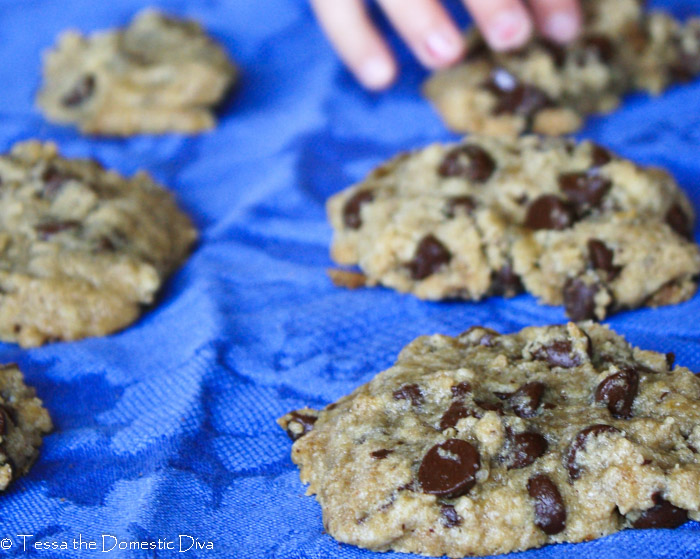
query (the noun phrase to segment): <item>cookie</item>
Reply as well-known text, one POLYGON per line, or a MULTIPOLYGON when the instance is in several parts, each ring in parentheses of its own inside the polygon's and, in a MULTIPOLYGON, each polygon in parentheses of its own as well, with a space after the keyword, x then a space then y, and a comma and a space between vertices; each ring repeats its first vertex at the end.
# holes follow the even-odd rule
POLYGON ((397 157, 375 170, 363 181, 329 198, 327 209, 334 233, 331 255, 341 265, 359 265, 366 276, 366 285, 383 285, 427 299, 480 299, 493 294, 511 296, 525 289, 547 304, 564 304, 572 320, 600 319, 619 309, 676 303, 692 297, 700 269, 700 252, 692 240, 693 208, 671 177, 659 169, 644 169, 591 142, 576 144, 564 139, 527 136, 515 139, 474 136, 458 144, 436 145, 397 157))
POLYGON ((30 141, 15 145, 10 153, 0 157, 0 339, 34 347, 51 340, 71 340, 110 333, 125 327, 138 317, 144 305, 151 304, 164 279, 184 261, 197 234, 187 216, 178 209, 170 195, 142 171, 131 178, 123 177, 92 160, 62 158, 54 145, 30 141))
POLYGON ((499 53, 490 51, 478 31, 468 32, 466 58, 453 68, 437 72, 425 84, 424 91, 449 127, 456 131, 500 135, 515 135, 530 131, 551 135, 565 134, 579 129, 586 115, 609 112, 617 107, 623 94, 632 90, 644 90, 657 94, 674 82, 689 81, 700 73, 700 19, 693 18, 683 25, 662 12, 644 13, 638 0, 588 0, 583 3, 586 21, 582 35, 568 46, 561 46, 537 37, 517 52, 499 53))
POLYGON ((551 543, 586 541, 627 528, 673 528, 700 515, 700 380, 689 369, 673 365, 673 355, 636 349, 608 328, 588 322, 548 327, 532 327, 507 336, 478 326, 455 338, 439 335, 419 338, 402 350, 395 365, 337 402, 320 411, 305 409, 284 416, 278 422, 293 438, 292 459, 299 466, 301 479, 322 506, 324 529, 337 540, 377 551, 395 550, 433 556, 489 555, 527 549, 551 543))
POLYGON ((95 33, 87 37, 71 30, 62 34, 55 49, 45 54, 43 74, 44 83, 38 97, 38 105, 49 120, 60 123, 75 124, 85 134, 124 136, 142 133, 155 134, 170 132, 194 133, 213 128, 215 124, 214 108, 220 103, 237 78, 237 71, 222 47, 209 37, 198 23, 190 20, 179 20, 152 10, 145 10, 137 15, 126 28, 95 33))
POLYGON ((43 436, 52 430, 51 420, 40 399, 36 397, 35 390, 25 385, 22 374, 15 364, 0 366, 0 490, 5 490, 12 481, 22 475, 26 474, 38 456, 43 436))

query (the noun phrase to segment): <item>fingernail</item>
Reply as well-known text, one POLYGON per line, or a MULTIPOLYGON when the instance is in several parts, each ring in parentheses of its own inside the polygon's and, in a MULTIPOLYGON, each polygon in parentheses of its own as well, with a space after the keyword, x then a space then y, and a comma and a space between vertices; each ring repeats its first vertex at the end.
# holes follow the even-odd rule
POLYGON ((394 73, 394 67, 382 57, 373 57, 366 60, 359 69, 358 77, 365 87, 372 89, 381 89, 387 87, 393 79, 394 73))
POLYGON ((495 16, 493 20, 488 23, 485 30, 488 41, 492 47, 497 50, 507 49, 522 46, 529 36, 531 32, 532 25, 528 17, 522 11, 506 11, 495 16))
POLYGON ((557 41, 562 42, 568 42, 575 38, 578 32, 579 26, 578 18, 574 15, 568 12, 556 12, 547 18, 544 25, 544 34, 557 41))
POLYGON ((452 62, 460 56, 463 46, 460 35, 456 32, 450 31, 438 30, 430 33, 426 39, 426 47, 432 58, 442 62, 452 62))

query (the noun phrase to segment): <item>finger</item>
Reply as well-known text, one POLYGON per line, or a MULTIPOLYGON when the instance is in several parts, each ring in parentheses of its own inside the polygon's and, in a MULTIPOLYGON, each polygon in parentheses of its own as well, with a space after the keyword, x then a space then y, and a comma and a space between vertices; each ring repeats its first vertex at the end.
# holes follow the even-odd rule
POLYGON ((531 0, 531 7, 535 17, 536 25, 542 34, 557 42, 564 43, 571 41, 577 36, 581 28, 581 15, 580 6, 578 0, 531 0))
POLYGON ((523 46, 531 36, 533 29, 533 23, 530 16, 523 3, 519 0, 464 0, 465 5, 467 6, 489 45, 495 50, 508 50, 523 46))
POLYGON ((388 47, 370 20, 361 0, 310 0, 321 25, 343 61, 365 87, 376 90, 388 87, 395 79, 397 71, 396 64, 388 47))
POLYGON ((379 0, 379 3, 399 33, 422 64, 431 68, 444 67, 457 61, 463 53, 464 44, 461 34, 444 8, 437 0, 412 0, 409 10, 406 6, 406 0, 379 0))

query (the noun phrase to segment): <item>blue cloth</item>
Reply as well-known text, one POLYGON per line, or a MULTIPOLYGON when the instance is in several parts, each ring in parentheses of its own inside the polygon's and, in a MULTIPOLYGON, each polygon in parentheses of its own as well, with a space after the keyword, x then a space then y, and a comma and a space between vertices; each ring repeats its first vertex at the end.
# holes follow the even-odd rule
MULTIPOLYGON (((67 26, 89 31, 121 25, 145 2, 141 0, 0 0, 0 150, 29 137, 55 140, 67 156, 94 156, 125 174, 144 167, 173 189, 202 232, 201 243, 185 266, 166 285, 158 305, 127 330, 109 337, 26 350, 0 343, 0 362, 17 361, 49 409, 56 425, 32 471, 0 498, 0 556, 65 557, 69 556, 172 557, 178 553, 178 534, 213 543, 213 552, 192 547, 187 557, 229 557, 259 559, 390 557, 339 544, 323 533, 320 506, 305 493, 290 458, 290 442, 274 421, 285 412, 306 405, 323 407, 391 365, 401 348, 418 335, 437 332, 454 335, 477 323, 509 333, 528 325, 564 322, 562 308, 540 306, 527 294, 507 301, 495 297, 481 303, 428 303, 384 289, 350 291, 335 288, 325 276, 331 232, 324 215, 325 198, 361 178, 374 165, 398 151, 452 138, 417 90, 425 75, 393 35, 404 69, 400 83, 385 95, 364 93, 345 72, 323 38, 303 0, 162 0, 153 3, 173 12, 197 18, 230 50, 243 68, 242 86, 224 109, 216 131, 189 139, 176 135, 119 140, 83 138, 72 129, 47 124, 32 104, 40 79, 40 55, 67 26), (103 536, 106 550, 118 542, 173 542, 175 550, 118 550, 102 556, 103 536), (33 542, 70 545, 71 552, 32 549, 33 542), (96 541, 96 550, 72 551, 73 540, 96 541), (24 552, 19 534, 29 534, 24 552)), ((643 164, 659 164, 669 168, 700 209, 700 82, 672 89, 659 98, 633 95, 611 116, 591 119, 579 136, 598 141, 643 164)), ((678 306, 621 313, 607 322, 642 347, 676 352, 678 363, 700 371, 700 296, 678 306)), ((585 544, 552 546, 524 553, 523 557, 697 558, 700 554, 700 525, 689 523, 677 531, 628 531, 585 544)), ((700 0, 662 2, 680 16, 700 12, 700 0)))

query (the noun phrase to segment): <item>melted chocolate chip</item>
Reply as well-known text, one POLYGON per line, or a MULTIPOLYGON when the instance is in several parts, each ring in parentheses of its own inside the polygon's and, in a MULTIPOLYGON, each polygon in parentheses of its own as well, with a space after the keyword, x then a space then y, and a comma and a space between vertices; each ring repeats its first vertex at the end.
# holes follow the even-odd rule
POLYGON ((434 274, 443 266, 448 264, 453 256, 440 241, 430 233, 420 241, 417 247, 413 260, 408 265, 412 278, 417 281, 422 280, 434 274))
POLYGON ((524 418, 532 418, 537 414, 537 410, 541 404, 545 389, 544 383, 540 382, 530 382, 522 386, 508 399, 514 413, 519 417, 524 418))
POLYGON ((669 370, 673 369, 673 368, 675 361, 675 355, 673 352, 669 352, 665 354, 666 360, 669 370))
POLYGON ((561 46, 551 41, 544 39, 538 39, 537 43, 539 47, 546 51, 553 61, 555 66, 559 68, 563 67, 566 61, 566 50, 561 46))
POLYGON ((615 50, 613 43, 606 37, 602 35, 592 34, 581 39, 582 55, 578 60, 580 64, 585 61, 585 55, 591 55, 599 59, 601 62, 608 63, 612 60, 615 50))
POLYGON ((616 433, 620 431, 614 427, 603 424, 597 424, 588 427, 580 431, 576 436, 570 446, 567 455, 566 462, 566 466, 568 470, 571 482, 577 479, 581 476, 581 470, 576 464, 576 459, 578 451, 583 448, 589 438, 598 436, 603 433, 616 433))
POLYGON ((461 212, 467 215, 470 215, 476 207, 476 202, 472 197, 468 196, 452 197, 448 201, 444 212, 446 217, 453 218, 461 212))
POLYGON ((539 348, 533 352, 533 358, 546 361, 551 365, 557 367, 570 368, 575 367, 581 364, 581 360, 579 355, 573 351, 573 347, 571 341, 566 339, 556 340, 539 348))
POLYGON ((569 278, 565 283, 562 293, 565 309, 568 317, 572 320, 579 321, 596 318, 595 309, 596 308, 595 297, 600 289, 599 284, 594 284, 590 285, 579 278, 569 278))
POLYGON ((449 439, 443 443, 435 445, 428 451, 423 459, 418 472, 418 480, 424 493, 452 498, 467 494, 476 483, 476 474, 480 467, 480 457, 478 451, 469 442, 459 439, 449 439))
POLYGON ((674 204, 668 211, 666 215, 666 223, 676 232, 683 237, 688 239, 692 239, 692 235, 693 233, 691 221, 678 204, 674 204))
POLYGON ((73 177, 61 171, 52 165, 50 165, 42 172, 41 179, 43 183, 43 195, 48 197, 52 196, 60 189, 64 182, 73 177))
POLYGON ((484 87, 497 96, 497 102, 493 112, 497 115, 502 114, 516 114, 530 119, 539 111, 553 105, 552 101, 543 90, 531 85, 521 83, 514 76, 504 69, 495 69, 484 87))
POLYGON ((440 426, 439 424, 440 431, 444 431, 446 429, 454 427, 458 423, 460 419, 467 417, 474 416, 473 411, 467 409, 461 401, 454 401, 443 415, 440 421, 440 426))
POLYGON ((387 449, 379 449, 379 450, 371 452, 370 455, 373 458, 378 460, 382 460, 386 458, 390 454, 394 452, 393 450, 387 449))
POLYGON ((566 509, 560 493, 557 487, 547 475, 540 474, 530 478, 527 485, 529 495, 535 500, 534 504, 535 512, 535 524, 544 532, 549 535, 553 535, 559 533, 565 529, 566 523, 566 509))
POLYGON ((495 339, 501 335, 497 331, 487 328, 483 328, 476 326, 470 328, 460 336, 465 337, 469 336, 474 331, 479 331, 482 333, 481 337, 477 340, 471 340, 472 344, 477 345, 488 347, 492 347, 495 339))
POLYGON ((454 506, 449 504, 442 504, 440 510, 442 518, 442 522, 447 528, 451 528, 459 526, 462 524, 462 518, 458 514, 454 506))
MULTIPOLYGON (((485 411, 492 411, 497 412, 500 416, 503 411, 503 405, 499 402, 491 402, 480 400, 475 400, 475 404, 485 411)), ((476 417, 480 418, 483 416, 480 414, 475 414, 476 417)))
POLYGON ((90 74, 87 74, 80 77, 71 90, 62 97, 61 102, 63 106, 72 108, 83 103, 94 94, 96 82, 94 75, 90 74))
POLYGON ((542 195, 531 203, 528 209, 525 221, 525 226, 534 230, 544 229, 563 230, 571 226, 575 220, 574 212, 570 206, 556 196, 552 195, 542 195))
POLYGON ((605 165, 610 162, 613 158, 611 153, 605 148, 593 143, 591 152, 592 164, 592 168, 596 169, 605 165))
POLYGON ((374 200, 374 194, 369 191, 363 191, 361 190, 356 193, 346 201, 343 210, 343 220, 345 227, 352 229, 358 229, 362 226, 361 211, 361 206, 374 200))
POLYGON ((317 417, 304 414, 295 411, 290 414, 292 418, 288 423, 286 431, 291 440, 295 441, 312 430, 314 425, 317 420, 317 417), (302 433, 297 433, 291 430, 288 426, 293 422, 302 426, 302 433))
POLYGON ((393 398, 397 400, 401 399, 410 401, 412 405, 419 406, 423 403, 423 394, 420 388, 417 384, 408 384, 402 386, 393 392, 393 398))
POLYGON ((560 189, 571 203, 581 210, 599 207, 605 196, 610 189, 612 185, 611 181, 607 178, 597 174, 596 173, 568 173, 559 176, 559 185, 560 189))
POLYGON ((467 394, 468 394, 472 391, 472 387, 470 383, 466 382, 461 382, 451 387, 451 391, 454 398, 463 398, 467 394))
POLYGON ((513 270, 512 265, 506 264, 499 270, 493 274, 492 279, 491 290, 493 294, 506 296, 507 297, 515 296, 523 291, 523 286, 519 277, 513 270))
POLYGON ((41 240, 47 240, 58 233, 78 228, 80 224, 76 221, 69 220, 67 221, 54 221, 35 225, 35 228, 41 240))
POLYGON ((590 239, 587 244, 589 261, 592 268, 597 270, 601 270, 607 273, 607 279, 610 281, 619 275, 622 267, 613 265, 614 253, 605 243, 598 239, 590 239))
POLYGON ((660 493, 655 493, 652 497, 655 505, 641 514, 637 520, 633 523, 633 527, 638 529, 661 528, 675 528, 685 523, 688 519, 687 511, 681 508, 675 506, 661 497, 660 493))
POLYGON ((510 439, 510 451, 507 459, 508 469, 520 469, 528 466, 544 454, 547 450, 548 444, 545 438, 541 434, 530 432, 526 432, 513 435, 510 439))
POLYGON ((491 176, 496 168, 496 164, 490 154, 480 147, 475 145, 464 145, 456 148, 447 153, 444 159, 438 169, 438 173, 444 177, 460 177, 465 178, 471 181, 481 183, 487 181, 491 176))
POLYGON ((639 373, 634 369, 627 366, 621 366, 620 371, 605 378, 598 386, 595 393, 595 400, 606 404, 613 417, 620 419, 629 419, 632 415, 632 406, 638 390, 639 380, 639 373))

